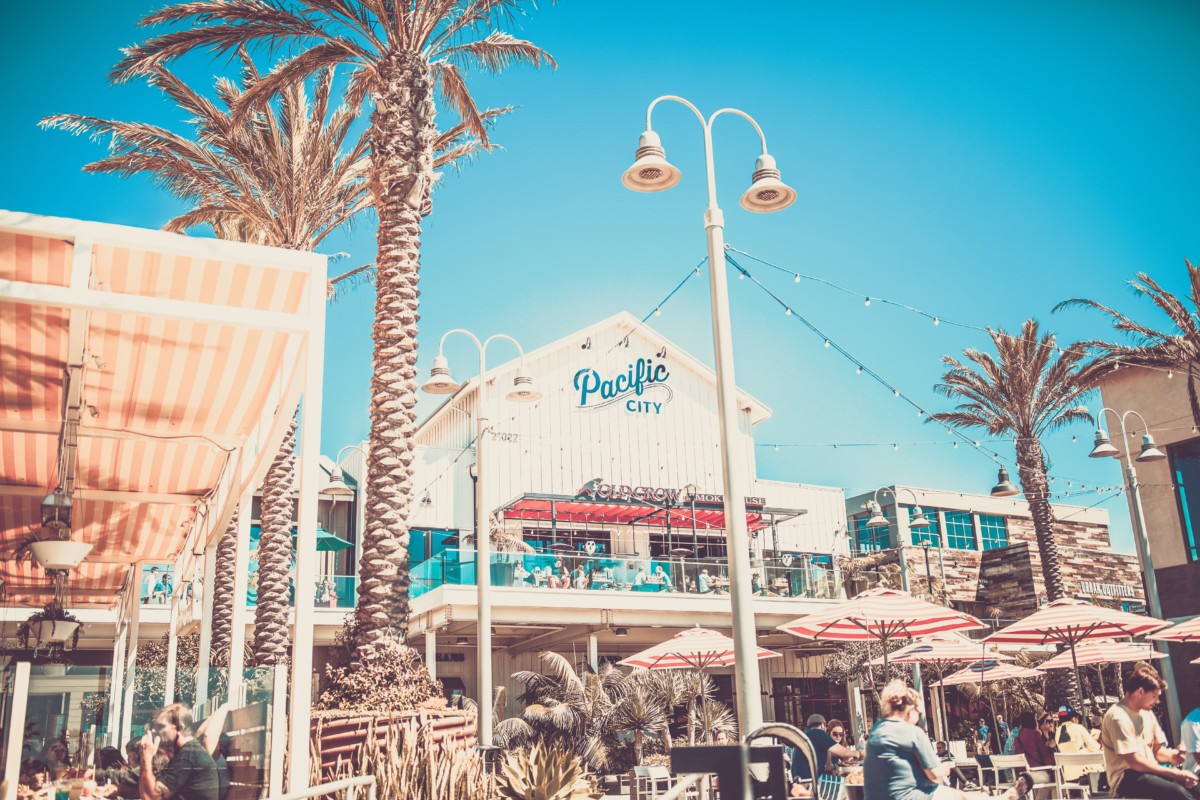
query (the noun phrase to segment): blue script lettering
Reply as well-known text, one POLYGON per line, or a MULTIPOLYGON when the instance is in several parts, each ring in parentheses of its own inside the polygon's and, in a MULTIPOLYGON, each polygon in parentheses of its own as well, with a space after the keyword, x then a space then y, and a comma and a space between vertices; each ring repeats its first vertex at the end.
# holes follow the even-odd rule
MULTIPOLYGON (((573 381, 574 388, 579 394, 579 405, 585 407, 598 394, 601 400, 612 400, 630 391, 639 397, 643 395, 647 387, 655 383, 665 382, 669 376, 669 369, 663 364, 654 364, 651 358, 640 358, 634 363, 627 365, 627 371, 612 378, 603 379, 595 369, 581 369, 575 375, 573 381)), ((644 405, 648 408, 642 413, 648 413, 651 405, 657 406, 653 413, 659 413, 662 404, 630 400, 627 404, 627 410, 635 411, 629 404, 644 405)))

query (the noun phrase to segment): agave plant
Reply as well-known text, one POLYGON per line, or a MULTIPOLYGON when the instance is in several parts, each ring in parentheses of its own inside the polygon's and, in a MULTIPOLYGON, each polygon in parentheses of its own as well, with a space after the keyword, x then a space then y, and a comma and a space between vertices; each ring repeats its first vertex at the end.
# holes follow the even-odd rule
POLYGON ((604 794, 589 776, 579 756, 565 749, 549 747, 539 743, 528 751, 515 751, 506 755, 495 778, 499 797, 513 800, 599 800, 604 794))

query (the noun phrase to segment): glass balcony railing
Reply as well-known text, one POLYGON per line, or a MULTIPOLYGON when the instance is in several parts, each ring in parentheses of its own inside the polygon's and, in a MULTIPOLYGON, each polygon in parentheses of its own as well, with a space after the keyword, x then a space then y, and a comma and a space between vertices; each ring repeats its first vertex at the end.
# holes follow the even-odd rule
MULTIPOLYGON (((498 587, 639 592, 678 592, 702 595, 720 595, 729 592, 729 567, 726 561, 647 557, 562 554, 493 553, 490 558, 492 584, 498 587)), ((822 565, 797 560, 790 565, 775 564, 752 569, 754 593, 760 596, 777 597, 839 598, 843 596, 841 583, 836 573, 822 565)), ((476 585, 475 551, 452 549, 411 567, 410 597, 415 598, 442 585, 476 585)))

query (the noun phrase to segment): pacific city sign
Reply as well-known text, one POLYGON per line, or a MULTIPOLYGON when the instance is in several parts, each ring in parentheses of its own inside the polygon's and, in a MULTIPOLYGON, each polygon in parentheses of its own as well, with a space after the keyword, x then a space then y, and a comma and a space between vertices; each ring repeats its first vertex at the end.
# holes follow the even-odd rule
MULTIPOLYGON (((723 505, 725 496, 718 494, 684 494, 677 488, 621 485, 605 483, 598 480, 586 482, 577 492, 575 496, 596 499, 631 501, 646 501, 677 506, 694 502, 698 505, 723 505)), ((765 506, 766 500, 760 497, 745 497, 745 503, 748 508, 760 508, 765 506)))
POLYGON ((627 365, 627 371, 605 378, 595 369, 587 368, 579 370, 574 376, 573 387, 578 393, 578 408, 587 412, 621 403, 628 413, 661 415, 663 407, 673 399, 673 391, 666 383, 670 373, 664 364, 654 364, 652 358, 638 358, 636 362, 627 365))

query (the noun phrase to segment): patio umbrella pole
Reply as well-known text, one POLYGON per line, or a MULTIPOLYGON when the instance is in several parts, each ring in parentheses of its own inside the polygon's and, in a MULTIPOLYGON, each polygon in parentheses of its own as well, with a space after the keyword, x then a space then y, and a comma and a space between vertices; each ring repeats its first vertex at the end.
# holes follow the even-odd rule
MULTIPOLYGON (((1107 703, 1107 693, 1103 673, 1104 665, 1102 663, 1097 665, 1099 682, 1101 690, 1102 699, 1102 703, 1107 703)), ((1098 712, 1098 710, 1093 702, 1093 712, 1098 712)))

